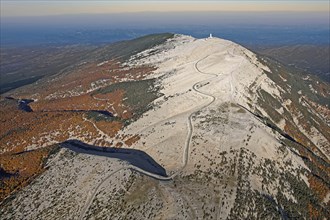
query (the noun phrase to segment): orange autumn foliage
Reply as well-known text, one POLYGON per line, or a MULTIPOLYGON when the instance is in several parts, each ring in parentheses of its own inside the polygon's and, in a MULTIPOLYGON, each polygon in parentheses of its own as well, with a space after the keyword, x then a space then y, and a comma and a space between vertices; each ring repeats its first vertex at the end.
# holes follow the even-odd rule
POLYGON ((102 138, 99 129, 111 138, 117 139, 116 147, 121 147, 125 139, 125 143, 130 146, 140 138, 138 136, 128 137, 120 137, 116 134, 123 128, 123 120, 129 119, 133 116, 130 106, 124 105, 125 89, 117 90, 104 94, 93 92, 98 89, 116 83, 129 80, 137 80, 142 79, 152 72, 155 68, 143 66, 132 68, 123 67, 119 61, 109 60, 101 65, 95 62, 85 63, 63 72, 57 76, 38 81, 38 86, 29 86, 17 89, 11 95, 17 99, 38 99, 29 105, 34 112, 26 112, 19 110, 17 100, 7 99, 0 97, 0 119, 1 123, 0 136, 0 168, 5 172, 13 175, 0 181, 0 201, 14 191, 26 185, 37 175, 43 172, 42 162, 48 155, 49 151, 47 146, 53 143, 60 143, 72 138, 79 139, 102 146, 112 146, 113 141, 109 142, 102 138), (112 121, 87 119, 87 111, 107 111, 113 113, 117 118, 112 121), (27 148, 36 150, 26 152, 27 148))
POLYGON ((310 186, 310 187, 316 194, 320 200, 321 201, 323 201, 325 197, 326 197, 329 192, 330 194, 330 188, 324 183, 319 179, 314 176, 310 175, 309 175, 308 179, 310 186))
POLYGON ((308 211, 311 219, 318 219, 320 218, 320 214, 318 210, 314 207, 314 204, 309 203, 308 206, 308 211))
POLYGON ((136 135, 133 136, 125 140, 124 143, 128 146, 132 146, 132 144, 136 143, 140 138, 140 136, 136 135))
POLYGON ((53 148, 48 146, 47 148, 37 149, 38 150, 16 153, 9 153, 9 152, 0 155, 0 159, 1 169, 5 170, 8 173, 13 174, 10 177, 2 179, 1 183, 2 187, 0 187, 0 201, 6 197, 13 191, 21 188, 27 185, 35 176, 41 174, 44 170, 44 166, 43 168, 44 163, 48 156, 50 152, 53 148))

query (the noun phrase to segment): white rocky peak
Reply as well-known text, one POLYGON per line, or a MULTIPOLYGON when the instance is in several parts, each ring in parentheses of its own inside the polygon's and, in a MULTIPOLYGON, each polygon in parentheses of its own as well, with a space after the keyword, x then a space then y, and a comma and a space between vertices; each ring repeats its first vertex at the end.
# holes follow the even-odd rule
MULTIPOLYGON (((311 163, 306 163, 299 150, 284 143, 281 134, 273 129, 253 114, 257 108, 261 115, 267 117, 268 113, 257 104, 260 90, 267 92, 279 102, 284 102, 279 109, 273 108, 282 115, 294 101, 290 99, 282 100, 282 89, 265 73, 271 70, 259 61, 254 53, 236 43, 212 36, 204 39, 196 39, 190 36, 176 35, 165 43, 144 51, 132 57, 125 65, 150 65, 158 68, 150 78, 157 78, 163 96, 155 100, 153 108, 121 131, 119 135, 138 135, 140 139, 131 146, 148 154, 165 169, 171 180, 165 182, 147 177, 144 171, 117 159, 79 155, 63 149, 53 160, 54 165, 24 191, 18 194, 14 202, 4 212, 6 217, 10 220, 12 207, 22 207, 29 219, 58 217, 57 213, 63 213, 63 217, 69 219, 105 218, 118 219, 124 218, 149 219, 272 219, 296 217, 307 218, 310 201, 316 201, 310 186, 311 168, 319 169, 311 163), (52 209, 42 208, 46 202, 53 204, 52 209), (30 205, 29 195, 39 199, 30 205), (71 179, 69 183, 64 178, 71 179)), ((323 208, 329 200, 329 195, 318 206, 323 208)), ((286 123, 283 118, 278 124, 282 130, 286 123)), ((19 212, 19 217, 24 218, 23 214, 19 212)), ((320 131, 313 129, 314 134, 320 131)))
MULTIPOLYGON (((151 65, 156 65, 158 68, 154 75, 150 76, 151 77, 159 76, 169 72, 177 71, 178 74, 191 72, 191 67, 197 64, 199 69, 203 72, 217 74, 221 82, 228 81, 232 90, 227 95, 234 97, 239 101, 246 92, 243 88, 258 80, 259 84, 264 79, 262 76, 264 70, 270 71, 267 66, 262 65, 257 59, 254 53, 243 47, 233 42, 215 37, 202 39, 196 39, 192 37, 183 35, 177 35, 172 39, 168 40, 165 44, 160 45, 148 50, 144 51, 132 58, 130 65, 142 64, 151 65), (155 51, 160 51, 149 56, 147 55, 155 51), (142 60, 138 58, 143 57, 142 60)), ((192 76, 196 74, 193 70, 192 76)), ((276 93, 277 91, 272 92, 276 93)))
MULTIPOLYGON (((142 138, 134 147, 141 148, 159 160, 168 170, 174 172, 180 169, 187 159, 185 155, 187 151, 187 135, 198 135, 194 129, 195 123, 189 117, 197 115, 202 112, 213 111, 229 104, 247 106, 246 103, 255 98, 255 94, 248 94, 248 87, 254 83, 254 90, 261 87, 272 94, 278 95, 278 90, 269 85, 273 82, 264 74, 264 70, 270 71, 267 66, 262 65, 257 59, 255 54, 243 47, 233 42, 215 37, 202 39, 196 39, 192 37, 183 35, 177 35, 163 44, 142 52, 131 59, 129 65, 154 65, 158 68, 150 78, 161 77, 160 83, 162 88, 161 92, 165 95, 154 102, 158 106, 124 130, 124 134, 139 134, 142 138), (174 121, 170 130, 164 123, 174 121), (192 128, 188 128, 191 121, 192 128), (184 155, 182 163, 182 151, 184 155), (149 147, 144 149, 143 145, 149 147)), ((226 130, 232 130, 232 134, 226 132, 215 138, 209 133, 204 131, 199 134, 205 137, 209 135, 209 139, 213 141, 214 148, 221 143, 222 148, 229 150, 230 146, 239 149, 249 126, 260 126, 264 127, 257 130, 252 139, 255 143, 251 145, 251 150, 259 156, 267 158, 277 158, 276 151, 279 143, 273 133, 249 114, 239 119, 230 107, 226 107, 224 117, 233 121, 228 123, 226 130), (274 146, 266 149, 260 145, 267 146, 270 142, 274 146), (239 129, 232 127, 232 123, 239 123, 239 129)), ((305 166, 301 160, 298 165, 305 166)))

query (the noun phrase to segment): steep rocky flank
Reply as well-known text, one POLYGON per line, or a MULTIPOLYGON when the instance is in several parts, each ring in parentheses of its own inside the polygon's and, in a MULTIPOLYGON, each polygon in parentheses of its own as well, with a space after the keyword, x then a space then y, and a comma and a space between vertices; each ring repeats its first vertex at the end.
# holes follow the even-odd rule
MULTIPOLYGON (((96 81, 103 80, 106 73, 112 78, 107 85, 100 84, 96 87, 86 87, 94 80, 87 74, 83 76, 84 67, 53 79, 60 83, 45 93, 38 93, 38 86, 31 86, 25 96, 21 91, 12 92, 16 98, 32 98, 39 99, 30 105, 32 109, 49 113, 58 110, 100 110, 119 113, 106 121, 99 115, 92 120, 85 112, 75 112, 82 122, 90 121, 96 134, 90 134, 88 139, 83 135, 76 135, 77 125, 64 127, 73 135, 57 140, 50 136, 48 140, 60 148, 46 162, 47 169, 27 186, 2 203, 0 214, 5 218, 51 219, 55 218, 76 219, 276 219, 296 218, 301 219, 325 219, 329 216, 330 194, 330 133, 329 120, 330 86, 318 79, 269 59, 255 54, 239 45, 219 38, 196 39, 188 36, 176 35, 129 54, 119 64, 99 57, 98 63, 85 67, 90 72, 95 70, 96 81), (65 87, 65 78, 82 76, 81 83, 73 80, 72 91, 65 87), (121 127, 111 129, 114 121, 121 122, 121 127), (125 72, 125 77, 116 81, 120 75, 117 69, 125 72), (115 134, 106 132, 115 129, 115 134)), ((21 149, 39 149, 47 143, 37 141, 32 144, 25 144, 21 149)), ((10 168, 3 167, 7 176, 10 168)), ((9 142, 1 140, 3 145, 9 142)))

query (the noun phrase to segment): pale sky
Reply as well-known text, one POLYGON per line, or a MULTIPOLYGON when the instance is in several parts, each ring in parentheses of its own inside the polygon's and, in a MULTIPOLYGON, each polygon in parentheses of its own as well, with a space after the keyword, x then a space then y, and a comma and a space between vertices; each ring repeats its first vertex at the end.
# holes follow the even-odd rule
POLYGON ((300 0, 292 0, 264 1, 234 0, 230 1, 218 0, 209 1, 197 0, 173 1, 175 0, 159 1, 142 1, 136 0, 124 1, 126 0, 118 1, 105 0, 101 1, 86 0, 82 1, 77 0, 73 1, 57 0, 37 0, 33 1, 27 0, 0 0, 1 4, 1 17, 22 16, 38 16, 51 15, 74 14, 94 14, 113 13, 136 12, 155 12, 200 11, 242 11, 246 12, 251 11, 259 11, 263 12, 267 11, 271 11, 322 12, 329 12, 330 10, 329 0, 304 1, 300 0))

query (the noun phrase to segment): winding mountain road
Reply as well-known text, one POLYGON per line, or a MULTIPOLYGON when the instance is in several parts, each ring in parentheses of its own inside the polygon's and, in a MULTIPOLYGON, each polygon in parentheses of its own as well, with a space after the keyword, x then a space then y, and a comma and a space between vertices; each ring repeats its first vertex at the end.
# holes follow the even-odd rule
POLYGON ((200 81, 196 83, 191 88, 196 92, 211 99, 211 101, 191 113, 188 117, 188 133, 183 153, 183 160, 182 167, 176 172, 170 176, 166 177, 146 171, 138 167, 131 165, 125 166, 111 173, 102 181, 98 184, 93 193, 89 197, 85 205, 81 211, 79 217, 80 220, 84 217, 96 195, 96 194, 103 183, 109 179, 113 175, 117 173, 122 170, 129 169, 133 170, 161 181, 167 181, 172 179, 180 173, 186 166, 188 164, 190 148, 193 131, 192 118, 195 113, 211 105, 217 99, 212 95, 207 93, 199 90, 196 86, 202 82, 209 81, 214 78, 218 77, 218 74, 212 73, 207 73, 202 71, 198 68, 198 64, 202 61, 209 57, 209 55, 194 63, 194 68, 198 73, 206 75, 212 75, 213 77, 200 81))

